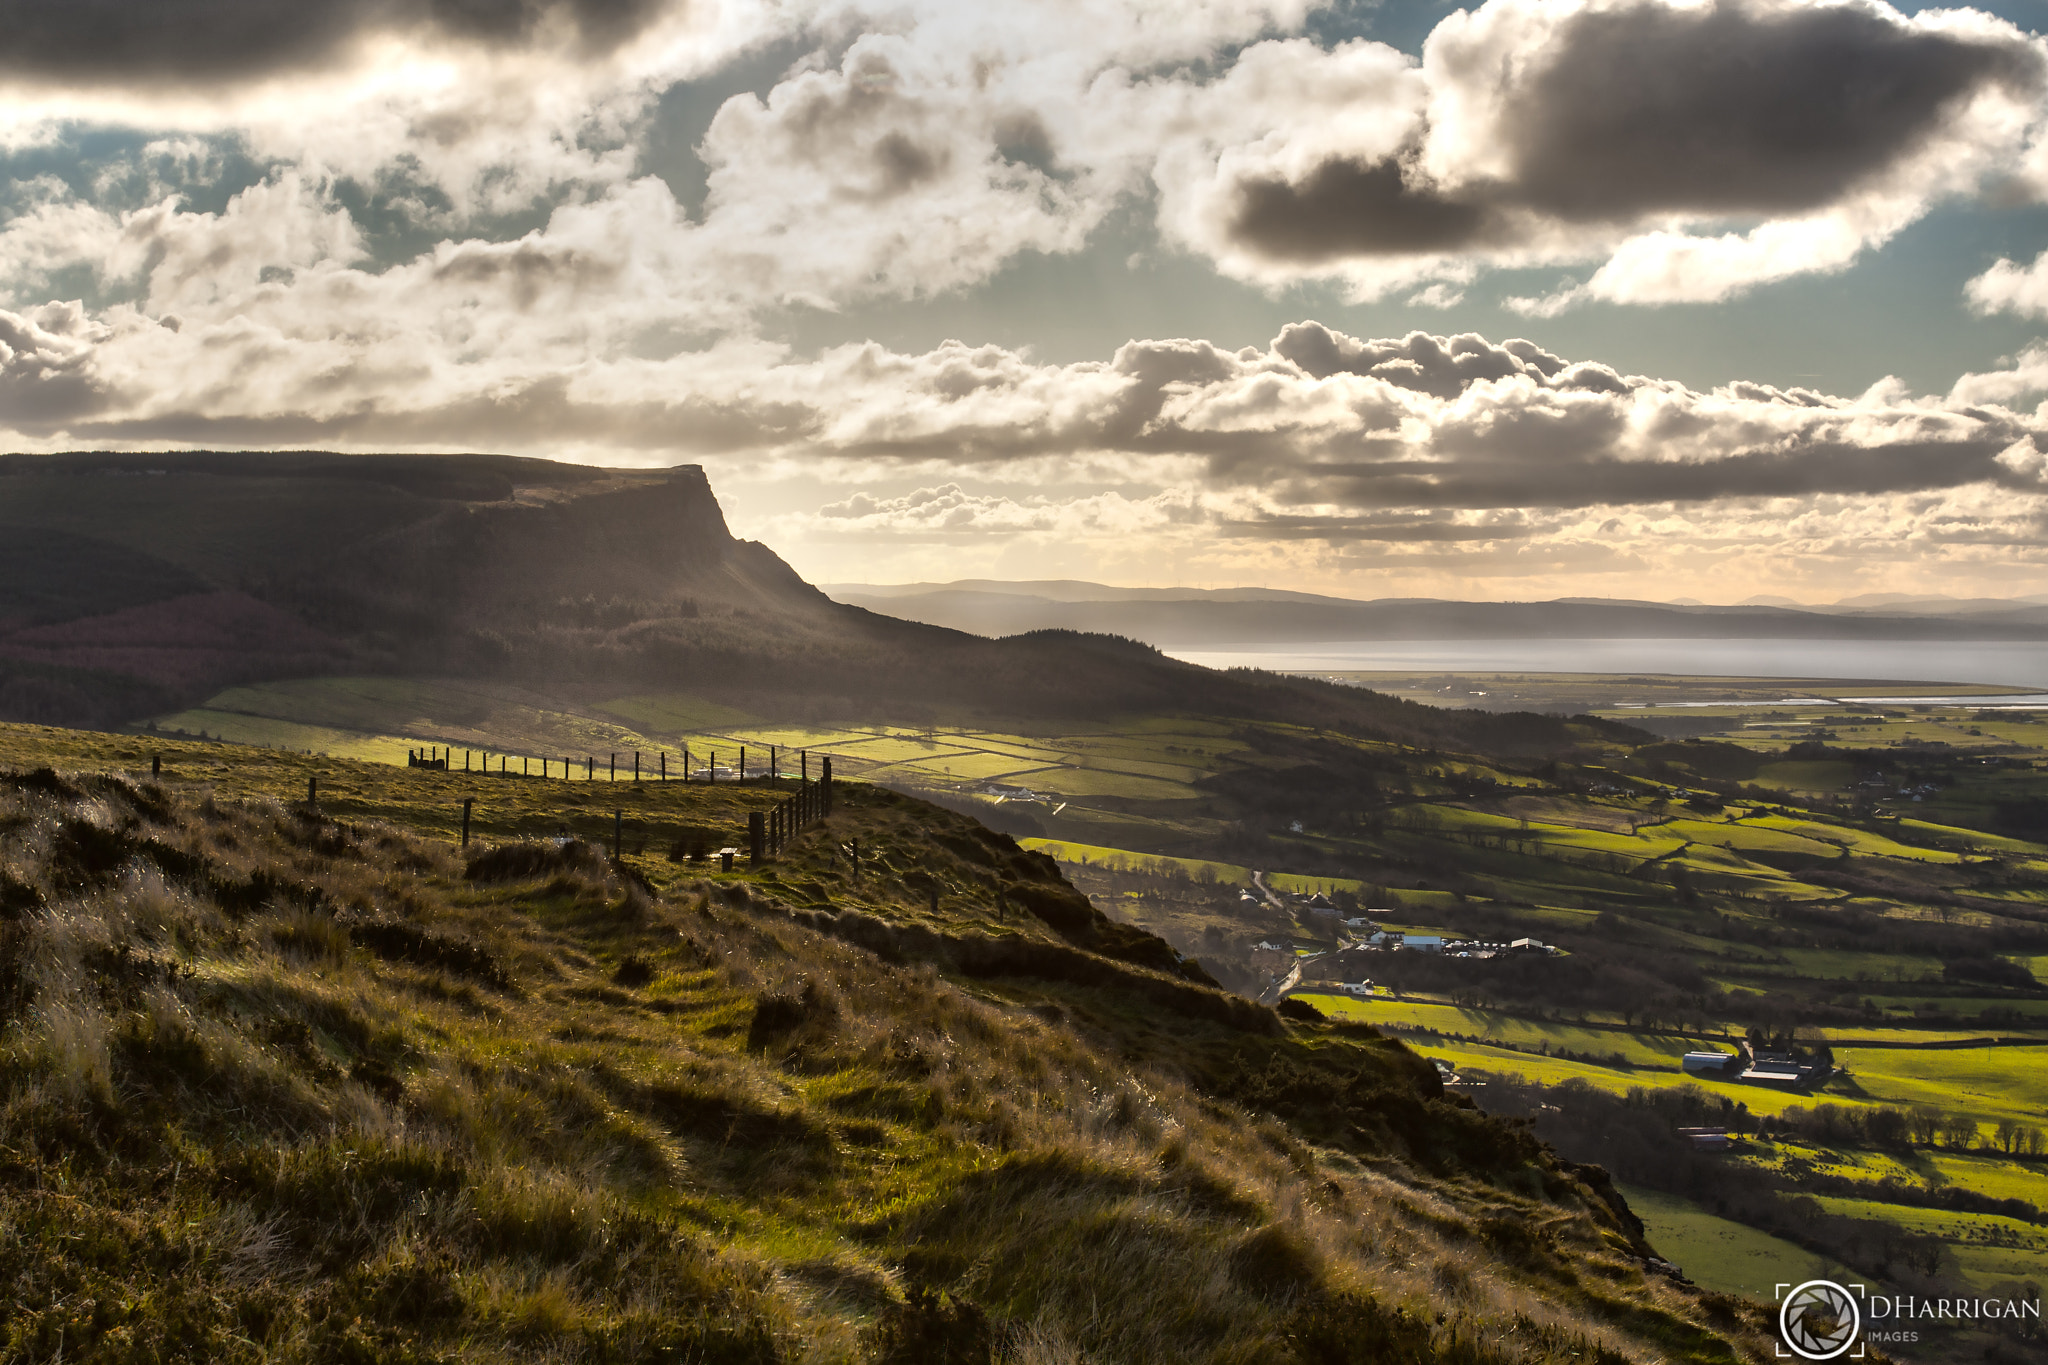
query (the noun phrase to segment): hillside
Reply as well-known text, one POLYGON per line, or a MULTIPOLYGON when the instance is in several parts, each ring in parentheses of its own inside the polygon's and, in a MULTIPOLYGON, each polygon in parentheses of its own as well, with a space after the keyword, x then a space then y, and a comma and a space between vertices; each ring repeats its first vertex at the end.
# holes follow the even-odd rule
POLYGON ((1759 1309, 1657 1275, 1631 1213, 1596 1169, 1574 1166, 1445 1092, 1428 1064, 1373 1029, 1286 1018, 1214 989, 1151 936, 1104 920, 1044 859, 943 810, 876 788, 840 783, 837 810, 760 869, 687 861, 790 786, 603 786, 401 768, 4 726, 0 757, 0 1244, 0 1357, 69 1360, 390 1360, 1595 1362, 1766 1359, 1759 1309), (450 840, 462 797, 476 800, 478 841, 465 851, 450 840), (608 835, 621 809, 622 858, 574 838, 608 835))
POLYGON ((1527 752, 1564 752, 1576 741, 1554 720, 1457 717, 1328 683, 1200 670, 1126 640, 1048 630, 997 641, 831 603, 764 545, 734 539, 701 469, 610 470, 505 456, 203 454, 0 456, 0 528, 12 542, 0 556, 0 719, 112 728, 189 706, 231 684, 346 673, 524 684, 558 700, 597 690, 689 689, 716 702, 784 718, 919 722, 974 717, 1100 717, 1173 708, 1527 752))

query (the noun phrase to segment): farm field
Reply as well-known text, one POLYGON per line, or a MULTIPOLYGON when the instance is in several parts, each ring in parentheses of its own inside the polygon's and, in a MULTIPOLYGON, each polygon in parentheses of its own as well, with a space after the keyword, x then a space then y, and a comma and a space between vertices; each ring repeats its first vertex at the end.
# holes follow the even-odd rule
POLYGON ((1630 1205, 1645 1224, 1648 1238, 1661 1254, 1681 1267, 1686 1276, 1709 1290, 1770 1302, 1776 1284, 1791 1280, 1844 1275, 1844 1268, 1786 1241, 1708 1212, 1684 1197, 1627 1184, 1620 1186, 1630 1205))

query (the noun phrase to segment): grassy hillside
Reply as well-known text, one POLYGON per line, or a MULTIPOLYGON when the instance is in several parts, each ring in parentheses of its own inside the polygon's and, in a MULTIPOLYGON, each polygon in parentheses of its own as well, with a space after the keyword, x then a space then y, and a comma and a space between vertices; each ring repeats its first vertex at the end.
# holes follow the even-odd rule
POLYGON ((429 772, 255 750, 0 727, 0 1228, 0 1358, 86 1360, 1084 1361, 1535 1362, 1764 1358, 1756 1311, 1646 1273, 1637 1225, 1597 1171, 1571 1166, 1441 1091, 1431 1067, 1374 1030, 1285 1019, 1213 988, 1155 938, 1104 919, 1045 860, 942 810, 876 788, 843 783, 838 812, 766 866, 727 873, 687 857, 784 793, 762 786, 623 787, 429 772), (617 809, 628 834, 623 858, 554 834, 608 834, 617 809), (477 801, 479 836, 466 851, 450 837, 461 797, 477 801))

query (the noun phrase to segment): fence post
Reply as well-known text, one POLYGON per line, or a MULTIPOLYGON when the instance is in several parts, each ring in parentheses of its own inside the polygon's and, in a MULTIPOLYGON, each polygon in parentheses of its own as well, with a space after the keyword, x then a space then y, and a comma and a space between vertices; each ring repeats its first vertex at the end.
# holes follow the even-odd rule
POLYGON ((744 782, 746 775, 746 749, 743 745, 739 747, 738 780, 744 782))
POLYGON ((622 811, 615 809, 613 852, 613 861, 618 861, 622 854, 622 811))
POLYGON ((707 783, 715 783, 716 754, 714 749, 708 751, 708 762, 705 771, 707 783))
POLYGON ((161 776, 161 755, 152 755, 152 777, 157 778, 161 776))
POLYGON ((615 782, 617 775, 617 754, 614 752, 610 754, 610 776, 609 780, 615 782))
POLYGON ((827 817, 831 816, 833 804, 833 778, 832 761, 829 755, 822 759, 820 786, 822 801, 822 814, 827 817))
POLYGON ((690 752, 686 744, 682 750, 682 779, 686 784, 690 779, 690 752))
POLYGON ((634 751, 633 774, 633 780, 636 785, 640 783, 641 779, 641 756, 640 751, 634 751))
POLYGON ((317 775, 309 775, 306 800, 309 807, 317 804, 317 775))
POLYGON ((660 781, 664 783, 668 780, 666 769, 666 750, 660 752, 660 781))
POLYGON ((771 745, 771 751, 770 762, 767 774, 771 784, 779 779, 779 751, 777 746, 771 745))
POLYGON ((470 830, 472 809, 474 802, 474 798, 464 798, 462 805, 462 834, 461 838, 462 846, 466 848, 470 842, 470 830))
POLYGON ((808 752, 806 750, 801 752, 800 758, 801 770, 801 780, 807 785, 809 781, 808 760, 808 752))
POLYGON ((750 812, 748 818, 749 830, 750 863, 757 865, 763 861, 765 837, 765 813, 757 810, 750 812))

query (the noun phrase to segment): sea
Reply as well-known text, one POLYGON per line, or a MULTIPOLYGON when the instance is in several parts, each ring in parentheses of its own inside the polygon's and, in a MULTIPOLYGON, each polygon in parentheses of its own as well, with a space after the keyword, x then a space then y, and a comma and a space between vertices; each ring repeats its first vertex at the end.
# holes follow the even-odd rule
POLYGON ((1213 668, 1249 667, 1288 672, 1390 671, 1421 673, 1557 673, 1631 675, 1696 675, 1843 681, 1902 682, 1926 685, 1926 700, 1939 700, 1942 687, 1990 684, 2029 692, 1997 699, 2004 704, 2048 705, 2048 641, 1939 641, 1603 638, 1599 639, 1497 639, 1337 641, 1225 650, 1166 650, 1171 657, 1213 668))

